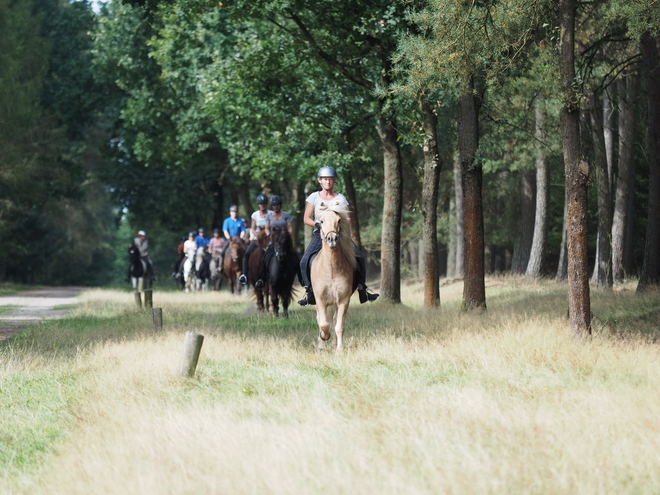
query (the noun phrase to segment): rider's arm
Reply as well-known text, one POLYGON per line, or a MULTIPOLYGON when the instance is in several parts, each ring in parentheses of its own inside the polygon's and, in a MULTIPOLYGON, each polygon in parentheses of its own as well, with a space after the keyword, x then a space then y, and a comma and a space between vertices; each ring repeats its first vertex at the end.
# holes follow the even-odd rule
POLYGON ((226 239, 229 240, 231 239, 231 237, 228 230, 224 230, 223 233, 226 239))
POLYGON ((315 222, 313 217, 314 213, 314 205, 311 203, 306 203, 305 211, 303 220, 305 225, 307 225, 313 228, 315 228, 315 222))
POLYGON ((266 222, 266 223, 264 227, 264 231, 265 230, 267 236, 270 236, 271 231, 270 230, 270 222, 266 222))

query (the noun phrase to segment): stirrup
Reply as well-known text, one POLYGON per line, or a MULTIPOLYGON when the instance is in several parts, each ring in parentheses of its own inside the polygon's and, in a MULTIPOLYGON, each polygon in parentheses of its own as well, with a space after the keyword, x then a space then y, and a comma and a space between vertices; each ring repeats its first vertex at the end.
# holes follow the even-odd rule
POLYGON ((307 291, 305 295, 302 299, 298 301, 298 304, 302 306, 313 305, 317 304, 316 303, 314 295, 312 291, 307 291))
POLYGON ((364 287, 358 289, 360 303, 363 304, 367 302, 372 302, 376 300, 379 296, 379 294, 377 293, 372 293, 368 292, 366 287, 362 286, 364 287))

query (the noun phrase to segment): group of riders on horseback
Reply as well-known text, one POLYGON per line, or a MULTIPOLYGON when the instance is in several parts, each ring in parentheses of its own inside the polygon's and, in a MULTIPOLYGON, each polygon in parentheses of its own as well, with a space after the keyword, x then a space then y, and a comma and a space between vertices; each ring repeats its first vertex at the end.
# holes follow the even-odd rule
MULTIPOLYGON (((210 280, 214 280, 214 288, 219 289, 222 275, 239 284, 236 288, 240 291, 240 286, 251 282, 257 292, 264 290, 266 286, 281 283, 282 277, 272 265, 286 261, 290 265, 285 278, 291 282, 288 291, 289 297, 296 274, 305 289, 305 296, 297 302, 302 306, 317 304, 310 279, 310 267, 315 256, 321 249, 323 241, 320 234, 321 228, 319 207, 330 202, 348 208, 348 202, 343 195, 333 191, 337 175, 334 167, 324 166, 318 171, 317 179, 322 189, 307 196, 303 222, 314 229, 312 239, 301 260, 296 254, 291 241, 293 216, 288 212, 282 210, 282 198, 276 194, 269 199, 265 194, 259 194, 256 199, 258 209, 252 213, 248 240, 245 222, 238 217, 238 209, 234 204, 230 208, 230 216, 224 220, 222 230, 213 228, 213 237, 207 239, 203 228, 190 232, 186 238, 182 237, 178 250, 179 257, 175 265, 173 275, 185 291, 204 289, 210 280), (249 262, 256 251, 261 262, 255 265, 249 262)), ((365 281, 366 274, 364 257, 357 246, 353 244, 357 263, 354 279, 361 303, 375 301, 379 295, 368 291, 365 281)), ((132 245, 139 253, 141 259, 151 268, 148 250, 148 243, 145 232, 141 230, 132 245)), ((285 313, 289 298, 285 298, 285 313)), ((234 283, 230 288, 234 292, 234 283)))

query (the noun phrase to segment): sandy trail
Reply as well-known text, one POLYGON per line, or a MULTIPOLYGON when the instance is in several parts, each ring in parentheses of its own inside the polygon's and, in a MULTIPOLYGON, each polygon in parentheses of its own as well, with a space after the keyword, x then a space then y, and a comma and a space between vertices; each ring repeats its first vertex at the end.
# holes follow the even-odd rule
POLYGON ((71 308, 55 309, 62 306, 68 306, 79 302, 77 297, 84 288, 80 287, 51 287, 24 291, 16 295, 6 296, 0 296, 0 306, 12 306, 11 310, 0 314, 0 341, 5 340, 29 325, 60 317, 70 312, 71 308))

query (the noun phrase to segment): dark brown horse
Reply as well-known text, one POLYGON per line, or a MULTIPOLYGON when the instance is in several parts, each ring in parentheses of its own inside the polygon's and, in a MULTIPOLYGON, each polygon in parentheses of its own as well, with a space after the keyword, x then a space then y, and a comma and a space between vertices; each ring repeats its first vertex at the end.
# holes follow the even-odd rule
POLYGON ((271 234, 271 238, 272 242, 267 256, 264 262, 270 287, 270 291, 272 312, 274 316, 279 316, 279 302, 282 301, 283 312, 284 316, 288 318, 288 309, 294 291, 293 287, 296 276, 300 277, 299 273, 300 269, 300 260, 294 248, 290 234, 287 229, 274 228, 271 234))
POLYGON ((232 294, 236 293, 240 294, 241 288, 237 281, 241 273, 242 260, 245 250, 245 245, 238 235, 231 238, 229 246, 224 256, 224 271, 225 275, 229 280, 230 289, 232 294))
MULTIPOLYGON (((256 235, 257 250, 256 248, 249 257, 248 264, 248 279, 250 284, 254 287, 256 281, 261 278, 262 270, 262 261, 264 256, 264 252, 270 242, 265 230, 260 230, 256 235)), ((268 296, 268 283, 261 289, 254 288, 254 293, 258 311, 261 312, 267 311, 269 303, 268 296)))

